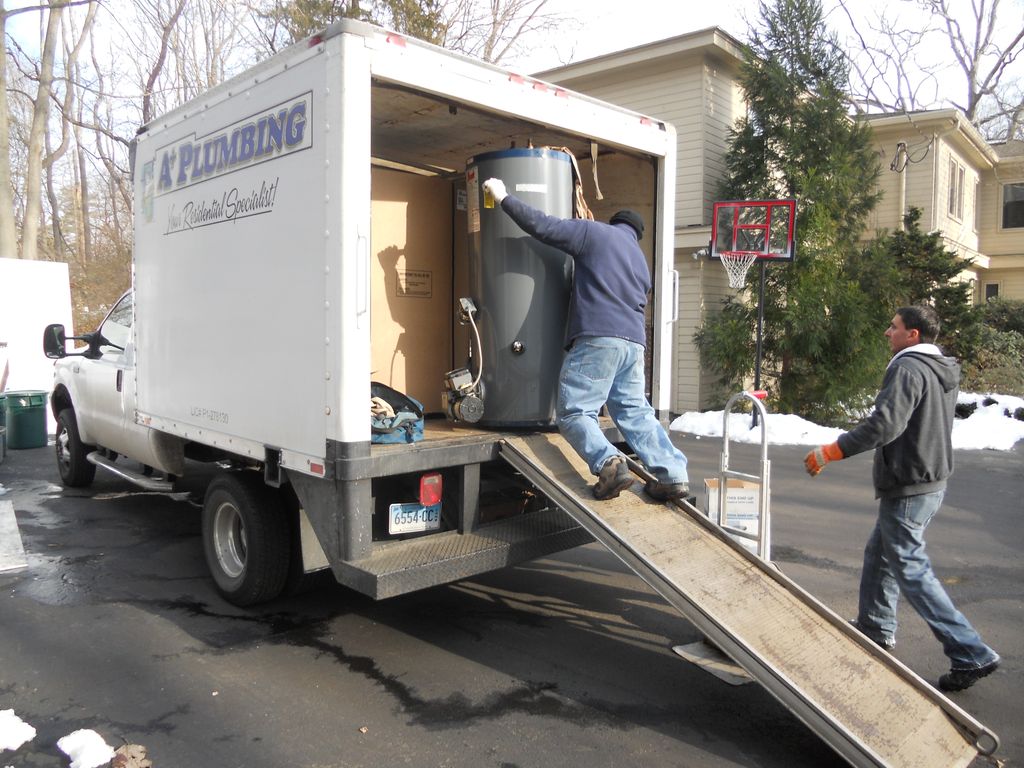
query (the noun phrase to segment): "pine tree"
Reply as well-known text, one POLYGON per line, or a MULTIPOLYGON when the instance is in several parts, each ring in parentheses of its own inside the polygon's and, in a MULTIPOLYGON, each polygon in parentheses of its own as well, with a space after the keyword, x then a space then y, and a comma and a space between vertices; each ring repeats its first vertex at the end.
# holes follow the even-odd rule
MULTIPOLYGON (((886 353, 874 318, 861 311, 866 297, 844 267, 848 257, 854 254, 868 214, 877 203, 878 160, 870 144, 870 129, 849 118, 844 95, 848 69, 834 37, 825 28, 820 0, 778 0, 761 4, 762 26, 751 32, 750 51, 738 78, 748 105, 748 115, 734 126, 726 156, 728 175, 721 188, 720 199, 797 199, 797 237, 795 262, 767 265, 764 306, 762 381, 778 409, 825 421, 840 422, 849 408, 859 406, 878 383, 877 373, 886 353)), ((747 273, 752 302, 736 304, 721 316, 709 316, 697 337, 703 362, 732 383, 750 373, 754 363, 753 340, 759 266, 747 273), (737 324, 737 312, 745 316, 751 337, 745 354, 726 357, 711 349, 711 341, 720 335, 716 324, 737 324)))
POLYGON ((940 317, 942 327, 940 343, 946 352, 966 363, 972 360, 978 348, 981 320, 972 303, 972 284, 959 278, 971 266, 972 261, 945 247, 940 231, 925 233, 920 228, 921 210, 912 206, 904 217, 904 228, 880 238, 849 264, 850 272, 874 302, 881 322, 890 317, 898 307, 919 304, 931 305, 940 317))

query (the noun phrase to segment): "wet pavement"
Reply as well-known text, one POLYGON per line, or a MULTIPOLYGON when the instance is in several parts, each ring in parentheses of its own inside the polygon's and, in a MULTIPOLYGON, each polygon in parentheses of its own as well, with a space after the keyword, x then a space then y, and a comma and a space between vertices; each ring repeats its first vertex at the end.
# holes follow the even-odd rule
MULTIPOLYGON (((39 731, 32 743, 0 755, 2 766, 67 766, 56 740, 79 728, 95 728, 114 748, 125 741, 146 745, 156 768, 175 766, 585 766, 840 766, 829 749, 757 685, 732 687, 674 656, 670 645, 697 641, 699 634, 608 553, 593 545, 470 580, 378 603, 335 586, 243 611, 218 597, 206 572, 200 540, 200 500, 211 471, 195 464, 174 494, 144 493, 101 471, 90 489, 61 489, 50 449, 11 451, 0 468, 0 502, 12 501, 29 567, 0 577, 0 710, 10 709, 39 731)), ((1024 762, 1024 737, 1019 733, 1021 680, 1024 481, 1024 445, 1012 452, 957 452, 958 470, 941 514, 929 530, 929 552, 954 600, 1004 658, 1004 668, 954 700, 1002 737, 1000 755, 1012 765, 1024 762)), ((784 572, 843 616, 854 612, 862 548, 873 520, 869 456, 833 464, 813 482, 802 471, 803 448, 772 447, 774 559, 784 572)), ((905 607, 896 655, 928 681, 945 671, 945 658, 923 623, 905 607)), ((703 478, 717 472, 720 441, 676 436, 691 461, 691 478, 700 498, 703 478)), ((733 446, 733 468, 755 470, 755 449, 733 446)))

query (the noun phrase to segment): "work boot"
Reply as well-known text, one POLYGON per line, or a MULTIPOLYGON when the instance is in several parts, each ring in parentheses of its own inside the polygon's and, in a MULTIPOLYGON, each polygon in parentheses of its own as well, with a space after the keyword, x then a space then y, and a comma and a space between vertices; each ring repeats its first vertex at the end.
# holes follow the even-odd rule
POLYGON ((689 496, 689 487, 687 482, 670 483, 652 480, 649 480, 645 486, 646 493, 653 498, 660 501, 668 501, 683 498, 689 496))
POLYGON ((950 672, 941 676, 938 682, 938 686, 941 690, 949 692, 966 690, 979 680, 995 671, 1000 665, 1001 659, 997 657, 996 659, 980 667, 969 669, 962 669, 952 668, 950 672))
POLYGON ((593 496, 600 501, 618 497, 620 493, 633 485, 634 479, 625 460, 620 456, 615 456, 605 462, 600 471, 598 480, 593 487, 593 496))

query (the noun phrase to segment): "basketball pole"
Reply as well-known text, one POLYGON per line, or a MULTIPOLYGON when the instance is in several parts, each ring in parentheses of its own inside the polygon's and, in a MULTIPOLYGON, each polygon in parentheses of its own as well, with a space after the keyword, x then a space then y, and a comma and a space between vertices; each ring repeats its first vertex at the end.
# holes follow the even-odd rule
MULTIPOLYGON (((763 345, 762 337, 763 331, 764 307, 764 297, 765 293, 767 260, 762 258, 760 262, 760 275, 758 301, 758 314, 756 330, 756 347, 754 381, 754 391, 761 391, 761 368, 763 345)), ((758 408, 752 408, 752 429, 758 427, 758 408)))

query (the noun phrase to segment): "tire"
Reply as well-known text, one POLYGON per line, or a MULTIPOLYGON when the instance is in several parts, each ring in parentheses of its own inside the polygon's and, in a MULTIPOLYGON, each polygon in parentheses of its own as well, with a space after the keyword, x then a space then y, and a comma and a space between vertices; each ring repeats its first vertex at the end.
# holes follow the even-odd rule
POLYGON ((83 444, 80 438, 75 413, 71 407, 60 411, 57 418, 57 427, 55 437, 55 445, 58 470, 63 484, 68 487, 85 487, 93 482, 97 467, 86 459, 87 455, 94 450, 94 446, 83 444))
POLYGON ((289 573, 291 539, 287 515, 279 493, 265 485, 258 473, 246 471, 220 475, 212 481, 206 492, 202 520, 202 532, 205 557, 217 589, 228 602, 243 607, 271 600, 281 595, 289 573))

